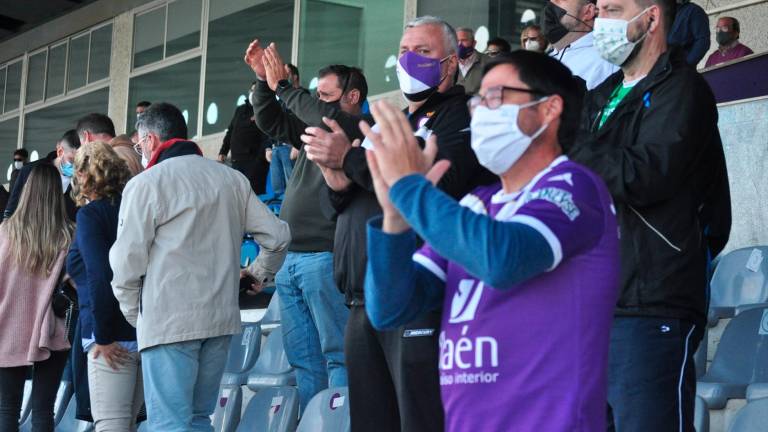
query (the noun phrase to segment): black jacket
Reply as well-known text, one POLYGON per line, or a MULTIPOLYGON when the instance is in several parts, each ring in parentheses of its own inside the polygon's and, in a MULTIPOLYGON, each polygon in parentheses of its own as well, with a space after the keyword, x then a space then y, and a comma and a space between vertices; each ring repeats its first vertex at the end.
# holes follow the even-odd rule
MULTIPOLYGON (((21 169, 15 184, 12 190, 3 214, 5 220, 13 214, 16 209, 24 187, 31 172, 34 167, 40 164, 52 164, 56 157, 56 152, 51 152, 44 158, 34 162, 27 164, 21 169)), ((64 193, 64 201, 68 217, 74 224, 76 217, 77 207, 71 197, 71 184, 64 193)))
MULTIPOLYGON (((375 195, 371 177, 365 157, 365 149, 353 148, 348 152, 343 163, 344 172, 353 182, 352 186, 344 193, 329 192, 334 206, 339 213, 335 240, 334 259, 334 273, 336 284, 344 292, 348 305, 364 305, 363 290, 367 260, 366 247, 366 223, 372 216, 380 214, 381 210, 375 195)), ((498 181, 497 177, 481 167, 470 145, 470 116, 467 106, 467 97, 462 86, 456 86, 444 93, 436 93, 408 118, 413 130, 430 131, 438 137, 438 150, 437 159, 451 160, 451 167, 437 186, 458 200, 477 186, 498 181)), ((424 140, 420 136, 419 141, 423 146, 424 140)))
POLYGON ((271 146, 271 139, 259 129, 255 122, 253 106, 247 101, 242 105, 238 106, 226 132, 219 154, 225 156, 231 151, 232 160, 244 160, 261 159, 266 162, 265 150, 271 146))
POLYGON ((706 266, 708 252, 712 258, 723 249, 729 237, 731 221, 730 195, 724 154, 717 124, 718 116, 715 100, 707 82, 686 62, 683 51, 673 49, 662 55, 647 76, 634 87, 599 130, 599 118, 613 91, 623 81, 623 72, 618 72, 586 95, 580 132, 570 154, 573 159, 587 165, 604 179, 615 201, 621 237, 621 291, 616 312, 618 316, 647 316, 677 318, 703 324, 706 316, 707 298, 706 266))

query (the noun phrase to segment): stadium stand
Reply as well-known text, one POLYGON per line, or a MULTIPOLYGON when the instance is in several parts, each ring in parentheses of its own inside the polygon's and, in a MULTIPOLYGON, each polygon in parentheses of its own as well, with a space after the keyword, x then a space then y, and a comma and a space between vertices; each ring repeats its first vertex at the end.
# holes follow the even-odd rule
POLYGON ((292 432, 296 430, 298 418, 299 405, 298 392, 295 387, 273 387, 260 390, 249 402, 241 421, 236 432, 252 432, 256 431, 271 432, 292 432))
POLYGON ((348 391, 346 387, 330 388, 322 391, 313 397, 307 407, 296 432, 346 432, 350 431, 350 426, 348 396, 348 391))
POLYGON ((296 381, 295 374, 287 359, 283 346, 281 329, 278 327, 270 333, 262 351, 256 363, 248 376, 247 383, 248 388, 254 391, 260 390, 264 388, 286 386, 296 386, 296 381))
POLYGON ((697 432, 709 432, 709 415, 708 408, 705 401, 700 397, 697 396, 695 402, 694 421, 694 425, 697 432))
POLYGON ((739 411, 734 421, 727 432, 749 432, 764 431, 768 426, 768 398, 762 398, 749 403, 739 411))
POLYGON ((708 321, 711 328, 716 325, 719 319, 733 317, 743 310, 754 307, 764 305, 768 302, 768 260, 764 259, 768 256, 768 247, 760 246, 737 249, 730 252, 720 259, 711 282, 711 296, 708 321))

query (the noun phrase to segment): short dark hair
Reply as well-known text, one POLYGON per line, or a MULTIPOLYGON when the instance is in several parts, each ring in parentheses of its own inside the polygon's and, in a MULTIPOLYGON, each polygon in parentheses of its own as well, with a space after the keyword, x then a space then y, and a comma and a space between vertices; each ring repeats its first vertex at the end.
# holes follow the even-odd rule
POLYGON ((79 149, 81 145, 77 131, 74 129, 70 129, 65 132, 59 141, 65 143, 69 148, 74 150, 79 149))
POLYGON ((661 10, 665 21, 664 32, 668 34, 674 22, 677 9, 677 4, 676 0, 635 0, 637 5, 644 9, 654 5, 658 6, 661 10))
POLYGON ((20 156, 25 159, 28 159, 29 155, 28 151, 24 148, 21 148, 14 151, 13 156, 20 156))
POLYGON ((731 23, 732 30, 740 33, 740 24, 738 20, 734 17, 728 16, 722 16, 724 17, 719 17, 718 20, 721 19, 727 19, 731 20, 732 25, 731 23))
POLYGON ((286 65, 290 70, 292 74, 296 76, 298 78, 300 78, 299 69, 294 65, 290 63, 286 65))
POLYGON ((494 45, 499 46, 501 52, 509 52, 511 51, 511 47, 510 43, 506 40, 502 38, 498 37, 494 37, 496 38, 493 38, 487 42, 487 46, 494 45))
POLYGON ((578 129, 583 98, 586 90, 582 81, 577 80, 572 74, 570 69, 557 60, 542 53, 524 50, 517 50, 510 53, 503 53, 493 59, 484 69, 484 75, 496 67, 503 65, 511 65, 517 69, 521 81, 534 91, 534 96, 541 97, 558 94, 563 100, 563 107, 560 117, 560 124, 557 135, 560 145, 564 150, 569 148, 575 137, 578 129))
POLYGON ((137 130, 156 134, 160 140, 164 142, 174 138, 187 139, 188 135, 187 125, 181 112, 177 107, 169 103, 164 102, 152 103, 142 115, 136 125, 137 130))
POLYGON ((336 75, 343 93, 341 94, 345 94, 349 91, 355 89, 360 92, 360 98, 359 105, 362 105, 367 97, 368 91, 367 81, 361 69, 360 68, 337 64, 324 67, 318 73, 319 78, 322 78, 330 74, 336 75))
POLYGON ((113 122, 107 115, 99 113, 91 113, 79 119, 76 126, 77 135, 83 135, 85 131, 95 134, 107 134, 114 138, 115 134, 115 128, 113 122))
POLYGON ((137 103, 136 107, 140 107, 145 108, 149 107, 151 104, 151 102, 147 101, 139 101, 141 102, 137 103))

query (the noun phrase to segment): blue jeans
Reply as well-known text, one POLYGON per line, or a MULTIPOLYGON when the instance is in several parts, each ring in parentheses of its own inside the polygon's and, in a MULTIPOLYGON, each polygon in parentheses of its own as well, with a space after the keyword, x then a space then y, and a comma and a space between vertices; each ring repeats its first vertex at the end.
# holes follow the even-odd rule
POLYGON ((301 408, 304 409, 315 394, 328 387, 347 386, 347 372, 344 362, 344 332, 349 313, 344 303, 344 297, 336 287, 333 277, 333 254, 329 252, 311 253, 289 252, 282 268, 276 276, 276 284, 281 306, 281 323, 286 354, 291 365, 295 368, 301 408))
POLYGON ((615 317, 612 327, 609 354, 609 382, 608 399, 609 407, 608 430, 619 432, 694 432, 693 421, 696 381, 694 355, 703 336, 703 328, 684 320, 647 317, 615 317))
POLYGON ((214 411, 217 398, 218 388, 222 378, 228 353, 231 336, 222 336, 212 338, 188 341, 152 347, 141 352, 142 367, 149 431, 177 432, 198 431, 213 432, 210 417, 214 411))
POLYGON ((288 182, 291 176, 294 164, 294 161, 290 159, 290 155, 292 146, 288 145, 281 145, 273 148, 272 154, 271 167, 270 171, 272 188, 275 194, 280 194, 284 193, 288 182))

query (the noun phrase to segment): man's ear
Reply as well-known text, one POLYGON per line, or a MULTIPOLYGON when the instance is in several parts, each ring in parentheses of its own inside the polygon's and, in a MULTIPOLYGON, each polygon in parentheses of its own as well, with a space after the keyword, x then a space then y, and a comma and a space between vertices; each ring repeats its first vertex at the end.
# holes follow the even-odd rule
POLYGON ((361 94, 359 90, 358 89, 355 89, 348 91, 346 95, 345 96, 347 100, 347 102, 351 105, 358 105, 361 101, 361 94))
POLYGON ((582 21, 588 22, 596 18, 598 14, 597 8, 595 4, 591 2, 587 2, 582 9, 581 13, 582 17, 582 21))
POLYGON ((562 112, 563 112, 564 102, 561 96, 556 94, 552 95, 543 103, 545 120, 546 123, 550 123, 561 116, 562 112))

